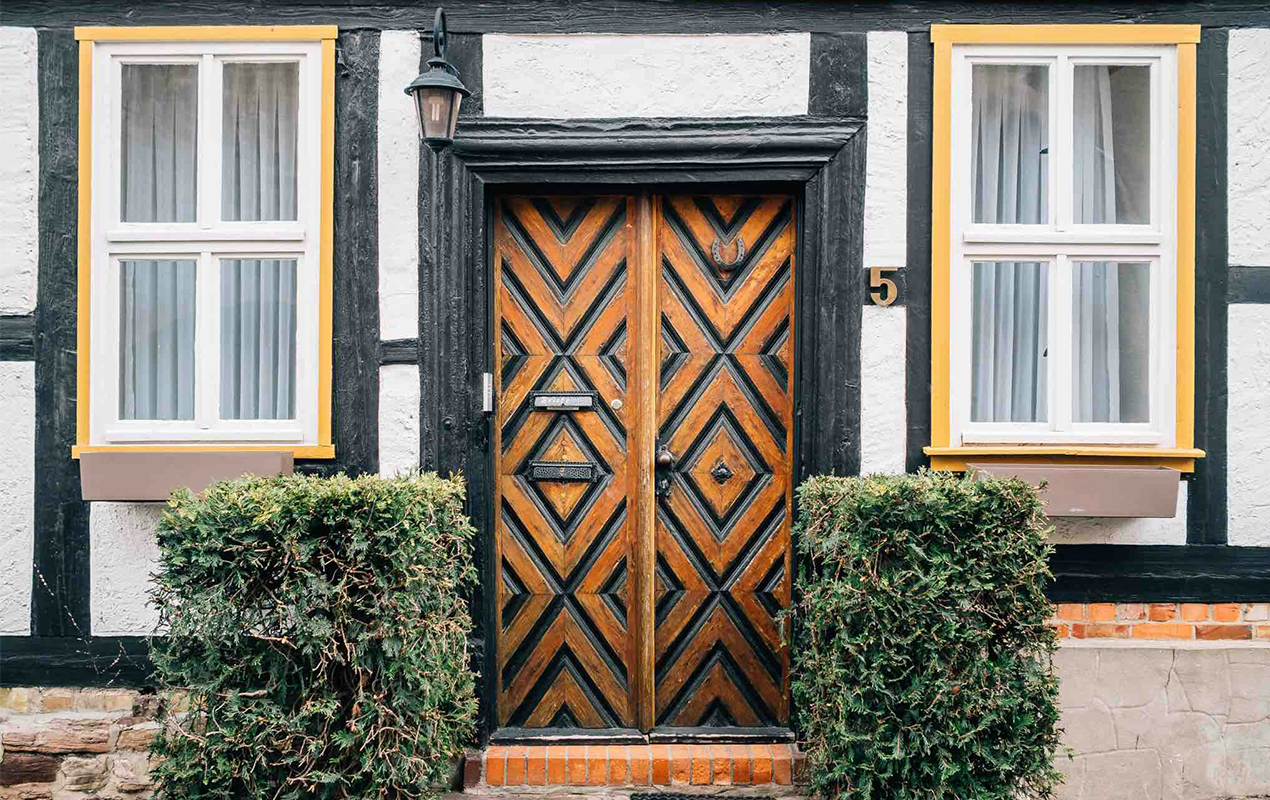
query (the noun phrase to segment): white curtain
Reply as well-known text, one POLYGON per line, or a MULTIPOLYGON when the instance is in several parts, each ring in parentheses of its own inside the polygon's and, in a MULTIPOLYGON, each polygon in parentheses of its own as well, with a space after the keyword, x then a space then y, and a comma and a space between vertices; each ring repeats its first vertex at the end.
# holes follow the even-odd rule
MULTIPOLYGON (((1073 330, 1072 415, 1078 423, 1147 421, 1148 274, 1145 265, 1071 261, 1073 330)), ((972 420, 982 422, 1031 422, 1047 420, 1048 304, 1046 273, 1041 263, 979 262, 973 268, 972 420)), ((1048 97, 1045 67, 1025 65, 976 65, 973 69, 972 161, 974 220, 979 223, 1038 224, 1048 220, 1048 97)), ((1116 139, 1128 146, 1149 147, 1149 139, 1136 134, 1133 121, 1116 120, 1112 110, 1139 100, 1141 84, 1132 76, 1118 93, 1112 83, 1115 67, 1083 65, 1074 69, 1073 176, 1073 220, 1082 224, 1114 224, 1140 192, 1127 191, 1116 163, 1116 139)))
POLYGON ((226 259, 221 262, 221 417, 225 419, 289 419, 295 417, 295 405, 296 261, 292 259, 226 259))
MULTIPOLYGON (((125 65, 122 70, 121 167, 121 217, 126 223, 191 222, 196 220, 198 65, 125 65)), ((285 419, 295 417, 295 309, 297 264, 294 259, 221 259, 221 417, 225 419, 285 419)), ((296 63, 230 63, 223 64, 222 186, 221 217, 227 221, 297 220, 298 67, 296 63)), ((194 322, 196 311, 195 261, 124 261, 121 273, 121 339, 120 416, 125 419, 192 419, 194 414, 194 322)))
MULTIPOLYGON (((195 221, 197 168, 197 65, 125 64, 121 71, 121 220, 130 223, 189 222, 195 221)), ((194 330, 196 265, 193 260, 122 260, 120 267, 120 419, 194 419, 194 330)))
MULTIPOLYGON (((1033 262, 976 262, 973 267, 973 329, 971 419, 977 422, 1031 422, 1047 420, 1048 286, 1045 265, 1033 262)), ((972 152, 973 220, 987 224, 1040 224, 1048 217, 1048 88, 1046 68, 1032 65, 976 65, 973 69, 972 152)))

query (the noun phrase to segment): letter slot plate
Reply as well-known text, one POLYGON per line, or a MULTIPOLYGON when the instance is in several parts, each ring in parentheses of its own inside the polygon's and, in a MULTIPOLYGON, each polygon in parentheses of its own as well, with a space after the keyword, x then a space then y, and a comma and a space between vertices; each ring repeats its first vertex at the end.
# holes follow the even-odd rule
POLYGON ((555 391, 535 391, 530 394, 534 410, 545 410, 563 412, 569 412, 594 409, 598 401, 598 393, 585 391, 577 392, 555 391))
POLYGON ((595 482, 599 476, 599 471, 596 464, 592 462, 562 462, 534 461, 529 464, 529 480, 536 481, 587 482, 595 482))

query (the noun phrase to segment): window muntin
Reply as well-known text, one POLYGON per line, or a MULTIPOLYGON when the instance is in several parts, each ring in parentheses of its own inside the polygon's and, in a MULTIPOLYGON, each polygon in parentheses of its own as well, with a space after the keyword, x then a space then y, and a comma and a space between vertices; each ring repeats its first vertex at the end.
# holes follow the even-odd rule
POLYGON ((318 444, 318 340, 322 75, 320 42, 108 42, 94 46, 92 269, 92 332, 90 444, 139 443, 318 444), (182 264, 181 290, 176 294, 128 294, 128 280, 147 286, 136 265, 182 264), (124 317, 125 306, 132 319, 177 319, 181 336, 166 329, 149 332, 124 317), (170 363, 179 364, 180 389, 147 370, 171 370, 170 363))
POLYGON ((953 45, 952 52, 950 320, 950 432, 954 444, 1173 444, 1174 426, 1174 363, 1162 356, 1175 350, 1175 310, 1176 47, 1162 46, 953 45), (1017 264, 1049 264, 1044 289, 1031 282, 1023 295, 983 294, 990 274, 1018 275, 1017 264), (1008 320, 1009 336, 983 334, 1008 320), (1000 369, 1016 363, 1023 373, 1003 378, 1000 369), (1047 342, 1038 348, 1035 339, 1043 329, 1047 342), (987 346, 996 360, 984 358, 987 346))

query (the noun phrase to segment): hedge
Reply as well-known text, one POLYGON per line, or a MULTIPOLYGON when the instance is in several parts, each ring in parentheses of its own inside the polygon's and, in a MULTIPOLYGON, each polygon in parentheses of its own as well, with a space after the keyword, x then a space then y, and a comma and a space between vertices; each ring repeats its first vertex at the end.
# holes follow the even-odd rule
POLYGON ((154 747, 159 798, 403 798, 429 795, 446 783, 454 760, 472 736, 477 706, 467 644, 471 621, 465 599, 477 577, 470 554, 474 531, 463 511, 463 481, 427 475, 388 479, 373 477, 296 477, 248 478, 214 485, 200 494, 175 492, 157 532, 161 558, 153 595, 165 636, 152 641, 152 656, 162 688, 189 689, 192 708, 186 717, 170 716, 154 747))
POLYGON ((870 800, 1008 800, 1020 797, 1050 797, 1060 777, 1052 765, 1059 738, 1058 684, 1050 663, 1057 636, 1045 622, 1052 612, 1042 589, 1049 578, 1047 524, 1035 489, 1016 479, 979 481, 946 473, 924 472, 916 475, 810 479, 799 488, 800 516, 795 535, 800 556, 794 617, 792 693, 813 787, 822 796, 870 800))

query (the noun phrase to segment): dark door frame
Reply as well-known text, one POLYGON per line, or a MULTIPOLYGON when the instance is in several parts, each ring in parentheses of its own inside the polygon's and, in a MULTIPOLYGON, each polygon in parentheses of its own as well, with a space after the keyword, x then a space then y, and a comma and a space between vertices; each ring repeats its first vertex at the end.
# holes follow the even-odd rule
POLYGON ((859 464, 859 332, 863 300, 862 257, 865 154, 864 121, 846 117, 788 117, 716 120, 682 119, 548 121, 464 118, 452 149, 440 155, 428 153, 421 159, 419 364, 421 397, 420 448, 422 469, 467 475, 469 488, 468 507, 479 534, 475 557, 483 582, 471 600, 476 629, 472 657, 481 670, 481 739, 486 742, 497 725, 493 610, 498 584, 488 563, 491 541, 493 467, 489 418, 482 412, 482 373, 492 372, 492 288, 488 263, 492 247, 491 196, 516 186, 591 188, 682 185, 739 186, 778 183, 791 189, 798 200, 795 396, 794 480, 821 473, 855 474, 859 464))

